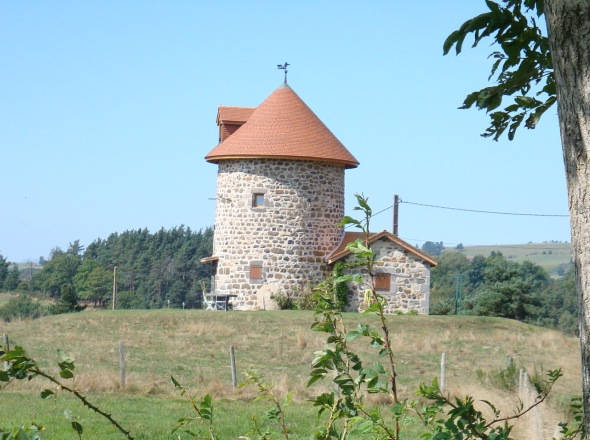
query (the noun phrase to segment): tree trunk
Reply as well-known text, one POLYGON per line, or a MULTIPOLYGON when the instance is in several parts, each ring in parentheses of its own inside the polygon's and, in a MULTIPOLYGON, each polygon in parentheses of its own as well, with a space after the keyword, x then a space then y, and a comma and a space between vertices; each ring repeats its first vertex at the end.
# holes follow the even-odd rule
POLYGON ((568 192, 574 265, 575 265, 580 316, 580 332, 582 363, 582 381, 584 404, 584 425, 586 436, 590 435, 590 345, 589 341, 590 319, 590 2, 586 0, 545 0, 545 13, 557 87, 558 111, 568 192))

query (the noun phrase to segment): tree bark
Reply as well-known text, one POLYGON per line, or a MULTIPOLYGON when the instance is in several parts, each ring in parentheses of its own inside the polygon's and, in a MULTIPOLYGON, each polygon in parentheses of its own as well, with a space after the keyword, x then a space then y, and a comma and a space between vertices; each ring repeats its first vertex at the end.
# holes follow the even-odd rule
POLYGON ((590 133, 590 2, 586 0, 545 0, 545 12, 557 90, 558 111, 568 193, 574 266, 575 265, 580 316, 580 333, 582 364, 582 380, 585 436, 590 435, 590 343, 589 339, 590 321, 590 133))

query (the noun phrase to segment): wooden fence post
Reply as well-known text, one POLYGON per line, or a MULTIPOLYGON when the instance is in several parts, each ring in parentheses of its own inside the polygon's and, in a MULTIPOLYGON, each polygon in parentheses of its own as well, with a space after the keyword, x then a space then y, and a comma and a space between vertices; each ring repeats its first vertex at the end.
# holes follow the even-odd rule
POLYGON ((443 352, 441 358, 441 371, 439 389, 440 387, 441 394, 445 392, 445 388, 446 364, 446 353, 443 352))
POLYGON ((119 345, 120 359, 120 363, 121 383, 121 387, 125 389, 126 383, 126 378, 125 357, 125 347, 123 341, 120 341, 119 345))
MULTIPOLYGON (((4 346, 6 352, 8 352, 10 348, 9 345, 9 339, 8 334, 3 334, 4 346)), ((9 363, 6 361, 5 360, 3 367, 4 371, 8 371, 9 367, 9 363)))
POLYGON ((236 370, 235 353, 234 346, 230 344, 230 360, 231 364, 232 384, 234 389, 238 388, 237 387, 237 375, 236 370))

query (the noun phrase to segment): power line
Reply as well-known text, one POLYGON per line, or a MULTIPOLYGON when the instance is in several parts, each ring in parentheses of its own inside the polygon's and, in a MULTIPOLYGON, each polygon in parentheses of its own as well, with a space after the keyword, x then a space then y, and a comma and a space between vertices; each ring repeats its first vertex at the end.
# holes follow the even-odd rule
MULTIPOLYGON (((413 202, 405 201, 400 198, 398 203, 405 203, 411 205, 421 206, 430 208, 451 210, 476 213, 498 215, 521 216, 542 217, 546 217, 569 218, 569 215, 555 214, 518 213, 510 212, 493 211, 451 207, 413 202)), ((393 208, 395 205, 391 205, 373 214, 372 217, 374 217, 393 208)), ((407 241, 428 241, 424 239, 407 238, 403 238, 407 241)), ((445 243, 445 245, 452 244, 457 244, 455 243, 445 243)), ((506 245, 515 248, 515 245, 506 245)), ((347 225, 346 229, 351 225, 347 225)), ((537 249, 541 250, 544 248, 539 248, 537 249)))
MULTIPOLYGON (((404 203, 414 205, 427 207, 441 209, 478 213, 489 214, 501 215, 522 216, 545 217, 569 217, 569 215, 555 214, 547 214, 525 213, 506 212, 494 211, 479 210, 462 208, 458 208, 435 205, 426 204, 414 202, 405 201, 400 199, 400 203, 404 203)), ((390 209, 390 207, 385 209, 390 209)))

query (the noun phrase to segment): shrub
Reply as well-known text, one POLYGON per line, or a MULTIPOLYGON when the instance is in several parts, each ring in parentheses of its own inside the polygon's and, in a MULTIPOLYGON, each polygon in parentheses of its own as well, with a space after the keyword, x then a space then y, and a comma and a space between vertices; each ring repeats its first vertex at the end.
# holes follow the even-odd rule
POLYGON ((16 297, 9 300, 4 306, 0 307, 0 318, 8 322, 15 319, 35 319, 47 314, 46 308, 38 302, 33 300, 27 295, 20 294, 16 297))
POLYGON ((278 292, 271 295, 271 298, 277 305, 281 310, 290 310, 295 309, 295 304, 293 300, 289 294, 282 291, 278 291, 278 292))

